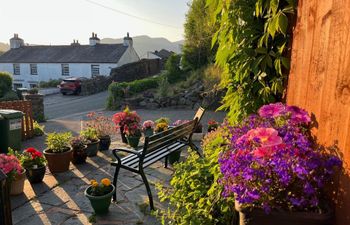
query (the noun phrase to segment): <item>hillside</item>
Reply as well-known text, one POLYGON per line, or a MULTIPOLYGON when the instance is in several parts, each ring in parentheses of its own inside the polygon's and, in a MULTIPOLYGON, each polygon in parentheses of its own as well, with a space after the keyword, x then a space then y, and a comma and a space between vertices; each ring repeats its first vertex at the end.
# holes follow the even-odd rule
MULTIPOLYGON (((180 44, 183 44, 183 41, 171 42, 168 40, 164 38, 152 38, 148 36, 144 35, 140 36, 137 36, 133 37, 133 39, 134 47, 138 54, 141 58, 146 55, 147 51, 152 51, 158 50, 165 49, 176 52, 176 53, 180 53, 180 44)), ((117 39, 107 38, 103 38, 102 40, 101 38, 101 43, 122 43, 123 39, 121 38, 117 39)))
POLYGON ((9 45, 4 43, 1 43, 0 41, 0 52, 7 52, 5 51, 9 50, 9 45))

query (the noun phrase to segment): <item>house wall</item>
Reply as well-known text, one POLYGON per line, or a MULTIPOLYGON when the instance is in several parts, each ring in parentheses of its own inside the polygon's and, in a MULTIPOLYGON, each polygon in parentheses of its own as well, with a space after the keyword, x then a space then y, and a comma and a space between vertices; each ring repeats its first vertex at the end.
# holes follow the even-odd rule
MULTIPOLYGON (((61 64, 43 63, 37 64, 37 69, 38 75, 30 75, 30 63, 20 63, 20 75, 13 75, 13 83, 21 83, 25 87, 29 88, 31 83, 35 84, 41 81, 48 81, 51 79, 63 79, 68 76, 62 76, 61 64)), ((69 63, 69 76, 82 77, 92 78, 91 71, 91 63, 69 63)), ((106 76, 110 74, 111 69, 118 66, 118 64, 108 64, 106 63, 100 64, 97 63, 93 65, 100 65, 100 75, 104 75, 106 76)), ((0 71, 6 71, 13 74, 13 64, 7 63, 0 63, 0 71)))
POLYGON ((335 224, 340 225, 345 225, 350 224, 350 106, 350 1, 338 0, 331 1, 327 0, 322 1, 318 0, 298 0, 297 20, 296 27, 293 33, 293 40, 291 66, 288 87, 287 103, 300 106, 310 112, 316 121, 313 133, 321 144, 330 147, 338 151, 344 161, 344 172, 340 177, 339 182, 339 186, 336 190, 337 197, 336 206, 336 219, 335 224))
POLYGON ((119 67, 126 64, 136 62, 140 60, 140 59, 137 53, 134 49, 133 47, 129 47, 122 56, 118 62, 117 67, 119 67))

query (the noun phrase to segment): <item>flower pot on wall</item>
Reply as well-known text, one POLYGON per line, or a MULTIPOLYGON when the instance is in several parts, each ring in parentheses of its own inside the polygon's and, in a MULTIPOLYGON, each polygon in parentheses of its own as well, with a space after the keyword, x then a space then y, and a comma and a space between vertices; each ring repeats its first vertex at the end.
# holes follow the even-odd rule
POLYGON ((127 137, 127 141, 130 146, 134 148, 137 148, 138 147, 139 141, 141 137, 139 136, 127 136, 126 139, 127 137))
POLYGON ((86 152, 88 157, 91 157, 96 156, 99 148, 99 139, 98 141, 90 143, 87 144, 87 147, 86 152))
POLYGON ((26 176, 30 183, 38 183, 42 182, 46 172, 46 166, 41 166, 43 167, 35 168, 27 168, 26 171, 26 176))
POLYGON ((239 214, 239 218, 240 220, 239 225, 299 225, 329 225, 333 224, 333 213, 330 209, 328 212, 322 214, 314 212, 298 212, 280 211, 276 211, 272 210, 269 214, 266 214, 264 210, 260 209, 243 208, 235 201, 235 207, 239 214))
POLYGON ((112 185, 113 186, 113 190, 107 194, 106 195, 98 196, 92 196, 91 193, 91 189, 92 187, 90 186, 86 189, 84 193, 87 198, 89 199, 92 206, 96 214, 104 214, 108 212, 111 201, 112 196, 115 191, 115 187, 112 185))
POLYGON ((26 171, 25 168, 21 174, 17 174, 11 182, 10 189, 10 195, 19 195, 23 193, 24 188, 24 184, 26 176, 26 171))
POLYGON ((99 150, 101 151, 108 150, 110 146, 111 142, 111 138, 108 134, 107 136, 99 137, 100 142, 99 145, 99 150))
POLYGON ((68 170, 69 170, 69 166, 73 156, 73 152, 71 148, 68 148, 68 150, 64 152, 60 153, 54 153, 49 149, 45 149, 44 152, 45 158, 47 159, 49 170, 53 173, 57 173, 64 172, 68 170))

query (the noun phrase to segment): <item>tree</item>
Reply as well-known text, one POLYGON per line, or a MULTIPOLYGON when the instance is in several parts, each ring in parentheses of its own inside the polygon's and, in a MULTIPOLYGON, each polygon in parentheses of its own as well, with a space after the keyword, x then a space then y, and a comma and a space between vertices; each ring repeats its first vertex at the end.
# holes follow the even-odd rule
POLYGON ((167 70, 167 75, 166 73, 167 80, 171 83, 173 83, 177 81, 181 78, 182 72, 179 66, 180 62, 180 55, 174 54, 172 54, 168 59, 165 65, 165 69, 167 70))
POLYGON ((206 0, 193 0, 191 4, 189 4, 189 10, 186 16, 186 21, 184 25, 185 33, 185 41, 183 49, 182 67, 186 70, 194 70, 199 68, 214 60, 215 50, 211 48, 211 42, 212 38, 216 31, 216 26, 211 23, 208 15, 210 14, 209 9, 206 5, 206 0))
POLYGON ((10 74, 6 72, 1 72, 0 70, 0 97, 2 97, 8 92, 12 89, 12 78, 10 74))

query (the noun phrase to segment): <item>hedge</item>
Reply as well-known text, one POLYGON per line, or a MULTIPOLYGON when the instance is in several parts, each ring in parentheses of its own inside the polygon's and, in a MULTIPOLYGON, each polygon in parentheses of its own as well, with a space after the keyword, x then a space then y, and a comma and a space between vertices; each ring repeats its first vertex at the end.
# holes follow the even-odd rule
POLYGON ((12 78, 10 74, 6 72, 1 72, 0 70, 0 97, 4 97, 8 91, 9 92, 12 88, 12 78))
POLYGON ((157 88, 159 86, 159 82, 162 77, 163 76, 156 76, 158 77, 154 77, 137 80, 130 82, 115 82, 109 85, 108 90, 109 95, 107 101, 107 108, 110 109, 116 109, 120 103, 121 99, 125 97, 125 93, 129 97, 135 94, 145 91, 149 89, 157 88))

